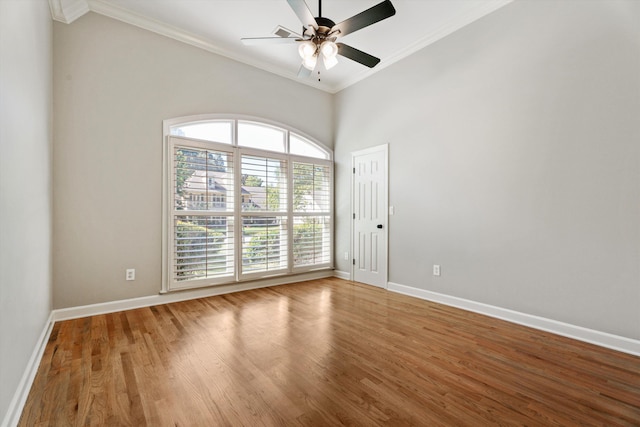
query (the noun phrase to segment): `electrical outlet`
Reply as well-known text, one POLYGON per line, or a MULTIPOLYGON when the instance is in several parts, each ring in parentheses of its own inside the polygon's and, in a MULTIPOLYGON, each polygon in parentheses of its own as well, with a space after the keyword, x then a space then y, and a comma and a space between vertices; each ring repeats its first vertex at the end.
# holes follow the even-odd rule
POLYGON ((135 269, 126 269, 126 279, 127 281, 131 281, 135 280, 135 269))
POLYGON ((441 270, 440 265, 433 265, 433 276, 440 276, 441 274, 441 270))

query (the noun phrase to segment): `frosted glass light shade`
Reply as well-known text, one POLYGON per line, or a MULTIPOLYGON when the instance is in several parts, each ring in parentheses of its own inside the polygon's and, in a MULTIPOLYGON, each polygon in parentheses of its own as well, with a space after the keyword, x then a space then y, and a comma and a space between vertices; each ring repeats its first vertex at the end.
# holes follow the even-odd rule
POLYGON ((336 57, 338 53, 338 49, 337 45, 333 42, 329 41, 324 41, 320 47, 321 52, 325 58, 334 58, 336 57))
POLYGON ((299 54, 302 59, 305 59, 313 56, 316 52, 316 46, 313 42, 309 41, 305 41, 300 43, 298 50, 299 54))
POLYGON ((332 68, 336 65, 337 65, 338 61, 336 56, 329 57, 325 56, 323 56, 323 60, 326 70, 328 70, 332 68))
POLYGON ((315 69, 317 62, 317 55, 312 55, 314 56, 310 56, 303 59, 302 65, 306 68, 312 71, 315 69))
POLYGON ((320 47, 320 50, 323 56, 323 61, 326 69, 328 70, 335 66, 338 62, 337 58, 338 50, 337 46, 334 42, 328 41, 324 41, 320 47))

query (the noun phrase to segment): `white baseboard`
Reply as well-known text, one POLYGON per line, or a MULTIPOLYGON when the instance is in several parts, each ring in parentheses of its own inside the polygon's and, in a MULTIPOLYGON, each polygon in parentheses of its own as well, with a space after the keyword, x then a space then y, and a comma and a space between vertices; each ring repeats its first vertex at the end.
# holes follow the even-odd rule
POLYGON ((402 294, 459 308, 541 330, 630 354, 640 356, 640 341, 557 321, 486 304, 434 292, 389 282, 388 290, 402 294))
POLYGON ((51 313, 48 318, 40 335, 16 390, 3 420, 0 426, 5 427, 12 427, 17 425, 19 421, 29 393, 37 372, 54 324, 53 313, 51 313))
POLYGON ((282 276, 266 279, 247 282, 242 282, 231 285, 225 285, 180 291, 142 297, 75 307, 53 310, 52 316, 54 321, 59 321, 110 313, 127 310, 207 297, 266 287, 312 280, 334 276, 334 270, 320 270, 291 276, 282 276))
POLYGON ((334 272, 334 276, 338 278, 346 280, 350 280, 350 274, 351 273, 342 271, 336 270, 334 272))

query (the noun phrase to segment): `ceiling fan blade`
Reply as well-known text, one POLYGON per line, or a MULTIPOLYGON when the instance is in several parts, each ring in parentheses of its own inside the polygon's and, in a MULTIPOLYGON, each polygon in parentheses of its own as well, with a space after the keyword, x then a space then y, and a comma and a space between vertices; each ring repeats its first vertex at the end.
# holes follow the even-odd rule
POLYGON ((287 0, 288 3, 302 23, 304 27, 309 28, 316 28, 318 25, 313 15, 304 0, 287 0))
POLYGON ((338 30, 340 31, 339 36, 344 36, 380 21, 395 15, 396 11, 390 0, 386 0, 350 18, 335 25, 331 30, 332 33, 338 30))
POLYGON ((301 65, 297 75, 298 78, 304 78, 309 77, 312 73, 313 71, 308 69, 302 65, 301 65))
POLYGON ((242 43, 249 46, 256 45, 263 45, 286 44, 291 44, 301 40, 303 40, 296 37, 260 37, 256 38, 241 38, 242 43))
POLYGON ((336 43, 338 50, 338 54, 345 57, 362 64, 370 68, 375 67, 380 61, 380 59, 350 46, 346 45, 342 43, 336 43))

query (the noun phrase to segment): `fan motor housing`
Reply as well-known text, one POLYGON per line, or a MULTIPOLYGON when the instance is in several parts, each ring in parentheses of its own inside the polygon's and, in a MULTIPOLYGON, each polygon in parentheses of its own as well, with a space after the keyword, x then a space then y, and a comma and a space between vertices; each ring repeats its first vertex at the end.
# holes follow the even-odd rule
MULTIPOLYGON (((316 22, 318 26, 317 30, 317 34, 319 35, 326 36, 335 25, 334 21, 328 18, 322 17, 315 17, 316 22)), ((303 27, 303 35, 306 30, 307 29, 303 27)))

